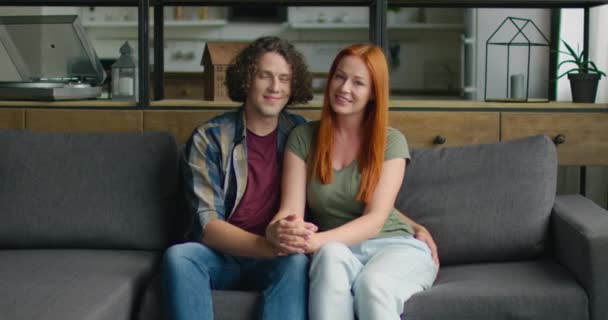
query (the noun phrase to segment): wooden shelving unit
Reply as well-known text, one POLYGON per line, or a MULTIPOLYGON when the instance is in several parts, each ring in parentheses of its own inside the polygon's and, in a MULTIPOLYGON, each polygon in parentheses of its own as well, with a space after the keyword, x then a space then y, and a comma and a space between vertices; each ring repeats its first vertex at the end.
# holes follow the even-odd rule
MULTIPOLYGON (((164 70, 163 33, 164 28, 207 27, 219 27, 225 24, 225 20, 188 21, 188 22, 164 20, 163 12, 164 6, 237 6, 242 5, 281 6, 368 6, 370 10, 369 24, 351 23, 292 23, 289 28, 301 30, 346 29, 368 29, 370 42, 387 48, 387 34, 389 30, 411 29, 416 30, 432 29, 439 30, 461 30, 463 26, 456 24, 442 24, 408 23, 387 26, 386 15, 388 5, 407 7, 447 7, 470 8, 478 7, 531 8, 584 8, 588 19, 588 11, 590 7, 608 3, 608 0, 442 0, 289 0, 79 0, 20 0, 17 5, 13 0, 0 0, 0 6, 121 6, 138 6, 138 22, 114 22, 110 23, 100 22, 95 23, 89 22, 84 23, 87 28, 137 28, 139 41, 139 57, 141 81, 139 91, 139 108, 146 108, 150 106, 150 95, 148 79, 149 69, 148 56, 147 52, 149 35, 153 33, 155 39, 161 39, 154 42, 154 64, 156 70, 164 70), (150 17, 150 8, 154 9, 154 17, 150 17)), ((163 72, 155 72, 154 84, 155 100, 163 100, 163 72)))

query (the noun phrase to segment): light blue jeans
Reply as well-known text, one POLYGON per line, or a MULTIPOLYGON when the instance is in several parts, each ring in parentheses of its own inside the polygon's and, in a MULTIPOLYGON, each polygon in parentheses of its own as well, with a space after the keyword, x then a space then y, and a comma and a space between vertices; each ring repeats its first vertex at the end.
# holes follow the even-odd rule
POLYGON ((314 254, 309 274, 310 279, 309 312, 311 320, 327 319, 354 320, 356 315, 359 320, 381 320, 399 319, 404 310, 404 303, 414 294, 428 288, 433 284, 438 270, 432 259, 430 250, 427 245, 411 236, 398 236, 368 240, 350 247, 340 243, 329 243, 325 245, 314 254))
MULTIPOLYGON (((224 290, 253 290, 262 292, 261 304, 258 308, 257 319, 264 319, 268 320, 283 319, 307 320, 307 302, 308 280, 307 273, 309 264, 306 256, 301 254, 271 259, 260 259, 237 257, 222 254, 199 243, 192 242, 172 246, 165 253, 163 260, 163 287, 166 312, 169 319, 178 320, 208 320, 213 319, 212 297, 211 291, 215 289, 224 290)), ((235 304, 233 309, 238 310, 239 305, 235 304)))

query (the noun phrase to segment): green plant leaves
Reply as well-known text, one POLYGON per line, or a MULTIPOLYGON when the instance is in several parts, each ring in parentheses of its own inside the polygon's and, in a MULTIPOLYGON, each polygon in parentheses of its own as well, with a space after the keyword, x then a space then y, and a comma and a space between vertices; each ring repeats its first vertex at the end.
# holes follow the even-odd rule
POLYGON ((571 59, 562 61, 558 64, 557 69, 559 69, 562 65, 572 63, 577 66, 559 75, 556 79, 558 79, 572 72, 583 73, 596 73, 606 77, 606 75, 604 72, 599 70, 596 65, 592 61, 584 59, 584 50, 578 53, 566 42, 563 39, 561 40, 564 45, 568 51, 563 51, 559 50, 560 53, 565 54, 571 57, 571 59))

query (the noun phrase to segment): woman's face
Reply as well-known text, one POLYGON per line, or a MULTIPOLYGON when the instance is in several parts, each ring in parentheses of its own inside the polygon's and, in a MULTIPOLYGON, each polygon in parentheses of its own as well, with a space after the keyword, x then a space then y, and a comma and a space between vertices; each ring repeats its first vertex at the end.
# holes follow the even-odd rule
POLYGON ((329 98, 333 111, 340 115, 352 115, 362 113, 372 96, 372 81, 370 73, 362 58, 355 56, 345 56, 338 64, 335 72, 333 76, 330 80, 329 89, 329 98))

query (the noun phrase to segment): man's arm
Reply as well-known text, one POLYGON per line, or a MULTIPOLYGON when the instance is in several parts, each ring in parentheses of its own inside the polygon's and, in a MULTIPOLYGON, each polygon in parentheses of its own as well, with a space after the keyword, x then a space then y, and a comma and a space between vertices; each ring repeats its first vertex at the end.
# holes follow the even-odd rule
POLYGON ((281 202, 279 210, 266 229, 266 238, 271 242, 274 247, 278 249, 281 255, 296 253, 304 253, 307 247, 307 240, 310 235, 317 231, 317 227, 313 224, 304 221, 304 216, 306 196, 306 174, 307 170, 306 163, 291 151, 286 149, 284 156, 281 190, 281 202))
POLYGON ((202 243, 214 249, 226 254, 249 257, 268 258, 275 256, 271 246, 266 239, 238 228, 225 221, 224 198, 225 200, 223 181, 218 178, 225 175, 221 172, 222 164, 220 146, 212 142, 213 141, 203 129, 199 129, 192 136, 185 150, 182 165, 182 172, 184 176, 184 186, 189 202, 190 211, 199 217, 202 234, 196 235, 202 243))
POLYGON ((272 245, 264 237, 251 233, 222 220, 216 219, 211 221, 206 225, 203 238, 202 243, 216 250, 229 255, 238 256, 258 258, 272 258, 277 255, 272 245))

